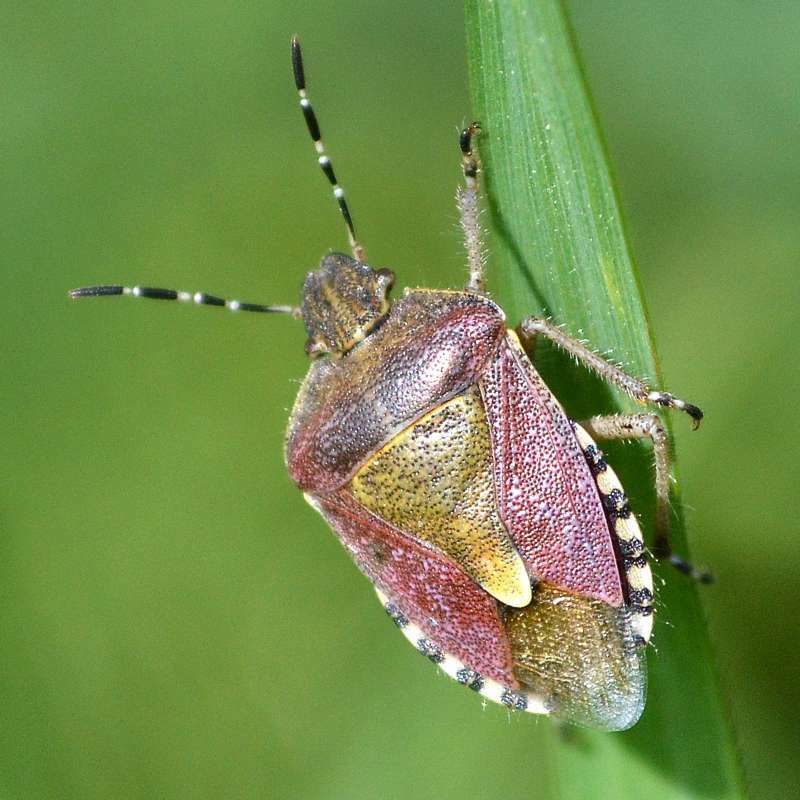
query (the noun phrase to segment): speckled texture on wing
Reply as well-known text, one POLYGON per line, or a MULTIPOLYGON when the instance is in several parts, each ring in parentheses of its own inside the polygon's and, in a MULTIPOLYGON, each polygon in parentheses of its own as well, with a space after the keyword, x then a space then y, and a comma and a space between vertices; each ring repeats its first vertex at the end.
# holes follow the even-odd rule
POLYGON ((511 668, 511 651, 496 601, 451 560, 437 551, 406 536, 362 507, 344 489, 322 500, 309 497, 310 502, 322 513, 349 551, 363 573, 442 649, 452 654, 482 674, 512 689, 520 687, 511 668))
POLYGON ((349 485, 355 500, 411 537, 431 544, 455 561, 488 592, 503 603, 517 607, 527 605, 531 598, 530 580, 525 567, 497 513, 490 437, 486 417, 477 387, 473 387, 466 392, 435 408, 391 440, 358 471, 349 485))
POLYGON ((500 515, 529 571, 536 578, 584 596, 598 599, 617 607, 623 604, 623 592, 611 534, 595 481, 569 421, 560 405, 532 366, 515 335, 509 331, 493 362, 483 375, 480 384, 492 437, 497 493, 500 515))
POLYGON ((515 673, 521 684, 547 697, 553 704, 553 715, 566 721, 604 730, 625 730, 639 719, 645 703, 646 679, 644 650, 637 645, 631 630, 629 608, 615 608, 598 600, 583 598, 545 584, 540 584, 535 591, 532 603, 524 609, 507 609, 506 626, 512 647, 515 673))
POLYGON ((352 351, 340 359, 321 359, 313 363, 301 389, 290 419, 285 455, 291 477, 303 490, 323 494, 336 490, 350 479, 358 466, 392 437, 428 411, 473 384, 495 352, 505 330, 503 313, 493 302, 477 295, 460 292, 413 290, 394 304, 385 322, 352 351))

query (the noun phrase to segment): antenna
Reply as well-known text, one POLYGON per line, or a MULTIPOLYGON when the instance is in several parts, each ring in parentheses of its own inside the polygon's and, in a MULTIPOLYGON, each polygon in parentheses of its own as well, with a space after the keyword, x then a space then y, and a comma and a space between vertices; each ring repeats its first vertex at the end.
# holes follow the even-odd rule
POLYGON ((239 311, 263 313, 279 313, 288 314, 298 319, 302 318, 301 308, 283 305, 268 305, 244 302, 237 300, 229 300, 201 292, 189 292, 170 289, 147 287, 140 286, 128 287, 120 285, 99 285, 74 289, 69 292, 70 297, 74 299, 89 297, 114 296, 128 296, 161 300, 167 300, 211 306, 224 307, 232 311, 239 311))
POLYGON ((293 36, 291 42, 292 64, 295 83, 300 99, 300 106, 318 155, 318 163, 333 188, 333 193, 343 216, 347 229, 350 246, 354 257, 358 261, 363 261, 365 256, 363 247, 356 238, 353 221, 345 197, 344 189, 338 184, 330 159, 326 153, 318 121, 306 91, 305 74, 300 43, 297 36, 293 36))

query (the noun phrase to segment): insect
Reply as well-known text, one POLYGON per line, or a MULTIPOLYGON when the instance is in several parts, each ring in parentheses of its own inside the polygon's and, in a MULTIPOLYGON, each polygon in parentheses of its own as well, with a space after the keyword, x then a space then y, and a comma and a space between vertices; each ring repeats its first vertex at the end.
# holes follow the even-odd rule
POLYGON ((669 446, 666 432, 656 413, 599 416, 573 423, 537 373, 525 349, 542 335, 638 401, 682 410, 698 424, 703 415, 697 406, 653 388, 605 360, 547 319, 530 316, 511 330, 501 309, 487 294, 479 217, 480 164, 474 140, 481 127, 474 122, 461 133, 459 145, 465 182, 457 196, 470 274, 464 290, 406 289, 401 299, 389 300, 395 274, 368 265, 344 194, 324 146, 317 118, 308 98, 300 43, 292 39, 292 68, 302 111, 321 166, 343 215, 352 255, 330 252, 304 280, 301 307, 246 303, 206 294, 145 287, 95 286, 72 290, 71 297, 125 295, 225 307, 229 310, 286 314, 304 321, 311 364, 290 416, 285 453, 290 476, 340 539, 363 573, 371 580, 386 611, 414 646, 456 681, 499 704, 605 730, 627 729, 637 721, 645 705, 645 647, 651 636, 654 606, 653 582, 643 537, 617 478, 596 444, 596 440, 649 438, 655 451, 658 551, 685 572, 706 581, 707 577, 671 552, 668 536, 669 446))

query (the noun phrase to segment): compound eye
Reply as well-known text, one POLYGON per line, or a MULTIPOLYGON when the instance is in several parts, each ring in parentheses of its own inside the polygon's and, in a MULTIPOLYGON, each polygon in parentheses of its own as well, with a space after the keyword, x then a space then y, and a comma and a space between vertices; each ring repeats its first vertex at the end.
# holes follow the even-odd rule
POLYGON ((326 355, 330 352, 330 348, 325 345, 326 344, 318 339, 313 339, 309 338, 306 343, 305 348, 306 353, 313 359, 326 355))

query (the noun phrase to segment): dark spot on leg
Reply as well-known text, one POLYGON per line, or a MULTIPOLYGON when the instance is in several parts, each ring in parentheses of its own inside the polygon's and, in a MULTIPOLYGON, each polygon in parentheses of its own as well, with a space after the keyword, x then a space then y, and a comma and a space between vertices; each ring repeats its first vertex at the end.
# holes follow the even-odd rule
POLYGON ((703 419, 704 415, 700 408, 690 403, 686 403, 684 407, 685 412, 689 414, 692 418, 694 422, 693 428, 694 426, 695 430, 699 425, 700 421, 703 419))
POLYGON ((704 584, 710 584, 714 582, 714 577, 712 573, 697 568, 692 563, 673 553, 669 553, 669 560, 673 567, 692 578, 698 582, 704 584))

